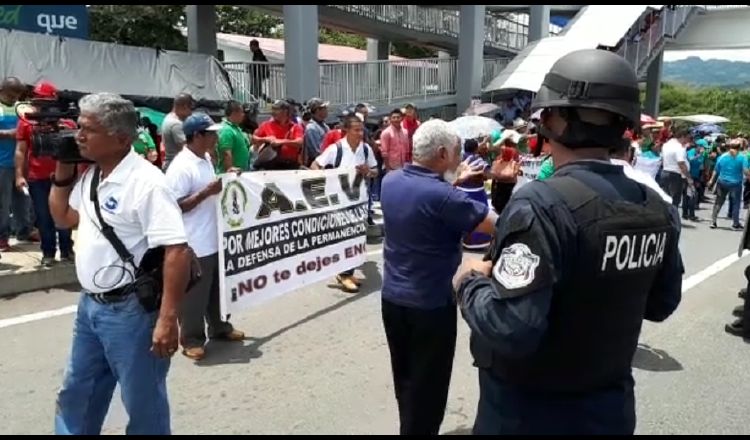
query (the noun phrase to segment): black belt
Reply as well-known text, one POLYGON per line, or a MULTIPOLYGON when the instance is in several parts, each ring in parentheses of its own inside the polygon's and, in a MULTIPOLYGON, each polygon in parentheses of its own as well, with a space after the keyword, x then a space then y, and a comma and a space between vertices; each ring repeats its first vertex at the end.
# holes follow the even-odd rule
POLYGON ((106 292, 99 293, 87 292, 86 293, 91 299, 100 304, 109 304, 116 303, 124 301, 133 290, 131 285, 128 285, 106 292))

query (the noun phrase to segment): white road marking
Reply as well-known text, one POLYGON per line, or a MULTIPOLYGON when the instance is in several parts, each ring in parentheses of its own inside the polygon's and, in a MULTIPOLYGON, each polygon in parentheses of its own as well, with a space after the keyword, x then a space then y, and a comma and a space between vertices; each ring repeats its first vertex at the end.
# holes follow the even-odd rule
POLYGON ((63 308, 35 313, 0 320, 0 329, 13 326, 60 316, 75 313, 77 310, 77 305, 71 305, 63 308))
MULTIPOLYGON (((682 293, 686 292, 715 275, 726 269, 741 258, 735 253, 730 255, 719 260, 697 273, 683 280, 682 289, 682 293)), ((76 305, 72 305, 57 309, 29 314, 11 318, 0 319, 0 329, 56 317, 74 313, 78 310, 76 305)), ((374 256, 382 254, 381 249, 367 252, 367 256, 374 256)), ((745 250, 742 256, 750 255, 750 251, 745 250)))
MULTIPOLYGON (((0 329, 37 321, 70 314, 76 313, 77 309, 77 305, 72 305, 57 309, 34 313, 11 318, 0 319, 0 329)), ((376 250, 367 252, 366 256, 374 256, 379 255, 383 252, 380 250, 376 250)))
MULTIPOLYGON (((683 280, 682 291, 684 293, 706 280, 724 270, 740 259, 736 252, 719 260, 697 273, 683 280)), ((743 257, 750 254, 750 251, 745 250, 742 255, 743 257)))

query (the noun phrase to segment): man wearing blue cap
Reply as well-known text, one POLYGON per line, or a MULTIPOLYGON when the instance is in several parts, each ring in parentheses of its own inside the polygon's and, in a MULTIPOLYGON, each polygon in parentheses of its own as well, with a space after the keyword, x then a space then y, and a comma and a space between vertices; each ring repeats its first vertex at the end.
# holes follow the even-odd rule
MULTIPOLYGON (((216 199, 222 188, 221 181, 216 178, 209 153, 215 149, 218 139, 218 132, 222 127, 204 113, 194 113, 185 120, 182 128, 186 138, 186 146, 175 156, 166 174, 168 186, 173 193, 183 213, 183 220, 189 244, 193 249, 200 262, 202 277, 185 296, 179 314, 181 341, 183 348, 183 355, 194 360, 201 360, 205 355, 204 345, 207 338, 239 341, 244 339, 244 333, 236 330, 227 322, 221 321, 220 312, 218 250, 216 199), (205 331, 204 317, 208 324, 208 336, 205 331)), ((236 168, 229 172, 237 172, 236 168)))

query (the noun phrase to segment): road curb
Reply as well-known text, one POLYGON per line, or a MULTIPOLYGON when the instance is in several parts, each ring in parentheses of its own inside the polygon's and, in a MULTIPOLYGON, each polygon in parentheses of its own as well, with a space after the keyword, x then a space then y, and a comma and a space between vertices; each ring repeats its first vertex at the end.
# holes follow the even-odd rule
POLYGON ((16 270, 0 270, 0 297, 14 295, 39 290, 43 290, 77 283, 75 265, 67 263, 60 263, 50 268, 32 267, 34 268, 24 268, 16 270))

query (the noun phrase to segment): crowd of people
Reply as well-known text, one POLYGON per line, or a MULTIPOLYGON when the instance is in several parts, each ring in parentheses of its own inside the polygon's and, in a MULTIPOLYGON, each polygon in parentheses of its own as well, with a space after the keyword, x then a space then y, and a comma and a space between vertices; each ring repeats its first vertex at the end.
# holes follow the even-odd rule
MULTIPOLYGON (((195 108, 191 95, 179 94, 154 140, 150 123, 139 116, 132 102, 107 92, 88 95, 79 101, 80 116, 75 123, 75 139, 86 165, 37 158, 25 122, 0 120, 0 140, 14 140, 11 188, 45 201, 35 211, 45 253, 57 241, 63 256, 74 259, 82 291, 75 320, 71 356, 56 406, 55 431, 62 434, 99 434, 116 384, 121 386, 130 434, 167 434, 171 432, 166 381, 170 359, 182 345, 182 354, 193 361, 205 358, 208 339, 243 340, 246 335, 219 316, 219 244, 218 221, 215 205, 222 188, 218 174, 284 170, 350 168, 369 180, 370 204, 379 199, 384 217, 382 316, 402 434, 437 434, 444 416, 456 344, 458 308, 472 332, 472 354, 479 372, 480 394, 474 432, 478 434, 554 433, 581 434, 632 434, 635 428, 634 384, 630 368, 643 319, 661 322, 673 313, 680 301, 683 267, 678 245, 681 225, 676 208, 682 203, 684 220, 691 221, 706 189, 717 187, 712 227, 728 195, 735 229, 742 227, 738 220, 743 181, 748 174, 746 138, 712 138, 677 127, 640 127, 637 79, 628 62, 606 50, 582 50, 564 56, 552 67, 556 80, 544 82, 530 108, 540 112, 526 124, 514 109, 503 129, 474 139, 460 139, 450 124, 435 117, 421 123, 415 105, 393 110, 375 127, 368 124, 370 107, 363 103, 340 116, 339 124, 329 125, 329 102, 314 97, 301 106, 286 100, 274 102, 271 117, 249 133, 242 128, 246 114, 240 102, 227 102, 221 123, 195 108), (537 180, 518 188, 523 152, 544 159, 537 180), (592 83, 589 96, 570 96, 564 81, 592 83), (484 259, 463 259, 461 248, 488 249, 484 259), (69 232, 75 227, 81 244, 73 255, 69 232)), ((21 87, 9 78, 0 86, 0 99, 5 113, 21 87)), ((356 293, 361 282, 350 269, 335 278, 344 291, 356 293)), ((35 86, 33 93, 53 99, 56 92, 50 83, 35 86)))
POLYGON ((675 208, 681 206, 683 220, 700 221, 696 214, 701 204, 707 202, 707 194, 713 191, 716 195, 710 220, 710 228, 718 228, 718 216, 725 202, 729 202, 728 216, 732 221, 731 227, 736 230, 744 229, 739 216, 741 208, 747 207, 750 200, 748 161, 748 139, 744 134, 738 133, 734 136, 702 132, 685 125, 674 124, 668 119, 663 125, 648 125, 643 128, 641 136, 632 136, 632 161, 634 168, 643 172, 658 180, 662 187, 669 195, 675 208))

